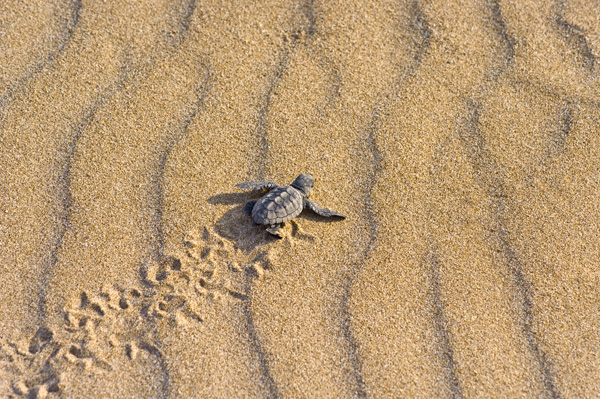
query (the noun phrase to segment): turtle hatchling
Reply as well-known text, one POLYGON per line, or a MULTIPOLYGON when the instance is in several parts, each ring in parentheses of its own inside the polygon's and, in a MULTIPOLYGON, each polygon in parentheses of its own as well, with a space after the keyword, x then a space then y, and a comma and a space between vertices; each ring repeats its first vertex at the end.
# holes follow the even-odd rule
POLYGON ((257 191, 267 188, 271 190, 258 200, 248 202, 244 207, 244 211, 252 215, 254 222, 258 224, 268 225, 267 232, 278 238, 283 238, 279 230, 283 223, 292 219, 297 216, 306 208, 307 208, 319 215, 327 217, 334 217, 346 218, 340 213, 319 207, 315 202, 308 199, 309 195, 314 184, 314 178, 309 174, 301 174, 288 186, 280 186, 276 183, 271 181, 263 182, 247 182, 235 185, 242 189, 249 189, 257 191))

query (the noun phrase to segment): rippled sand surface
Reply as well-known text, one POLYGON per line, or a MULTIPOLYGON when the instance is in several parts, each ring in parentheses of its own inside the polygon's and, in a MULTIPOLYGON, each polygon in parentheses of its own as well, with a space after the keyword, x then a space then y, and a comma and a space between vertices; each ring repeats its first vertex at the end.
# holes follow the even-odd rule
POLYGON ((0 398, 414 398, 453 397, 551 398, 600 397, 600 3, 586 0, 292 1, 153 0, 149 1, 3 0, 0 11, 0 398), (312 173, 316 180, 311 199, 348 217, 338 222, 306 212, 283 228, 284 238, 276 241, 242 211, 244 203, 260 196, 234 188, 241 181, 272 180, 286 186, 300 173, 312 173))

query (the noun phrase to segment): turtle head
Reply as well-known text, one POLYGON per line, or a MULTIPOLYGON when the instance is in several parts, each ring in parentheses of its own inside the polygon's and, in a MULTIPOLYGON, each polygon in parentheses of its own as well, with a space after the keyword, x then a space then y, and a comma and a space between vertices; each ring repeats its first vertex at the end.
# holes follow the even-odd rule
POLYGON ((312 175, 308 174, 301 174, 292 182, 291 186, 297 189, 303 193, 307 199, 313 186, 314 184, 314 179, 312 175))

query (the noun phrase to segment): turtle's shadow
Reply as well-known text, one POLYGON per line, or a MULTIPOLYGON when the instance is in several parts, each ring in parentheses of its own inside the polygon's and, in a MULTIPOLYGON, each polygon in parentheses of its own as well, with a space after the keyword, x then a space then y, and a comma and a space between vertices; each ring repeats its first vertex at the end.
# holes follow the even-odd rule
POLYGON ((213 196, 208 199, 208 202, 213 205, 227 205, 244 204, 250 200, 250 195, 247 193, 224 193, 218 194, 213 196))
POLYGON ((265 231, 264 227, 254 223, 250 215, 245 212, 243 208, 246 203, 250 200, 260 198, 260 193, 225 193, 215 195, 209 198, 208 202, 213 205, 237 205, 229 210, 219 218, 215 226, 215 231, 220 237, 234 242, 236 247, 248 254, 258 247, 278 241, 278 239, 272 236, 265 231))

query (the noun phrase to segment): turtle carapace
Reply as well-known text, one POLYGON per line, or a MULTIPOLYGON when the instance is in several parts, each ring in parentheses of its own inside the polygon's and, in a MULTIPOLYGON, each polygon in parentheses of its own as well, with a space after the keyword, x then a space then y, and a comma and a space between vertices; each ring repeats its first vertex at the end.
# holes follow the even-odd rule
POLYGON ((258 224, 268 225, 267 231, 274 236, 278 238, 283 238, 279 230, 282 224, 292 219, 300 214, 305 207, 321 216, 330 217, 334 217, 346 218, 340 213, 319 207, 315 202, 307 199, 314 184, 314 178, 309 174, 301 174, 288 186, 280 186, 272 181, 262 182, 247 182, 236 185, 236 187, 244 189, 250 189, 256 191, 268 188, 271 190, 258 200, 250 201, 245 205, 244 210, 252 215, 254 221, 258 224))

